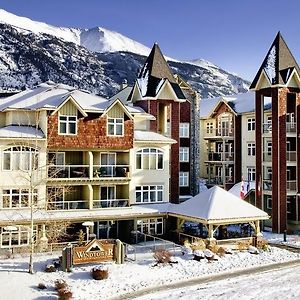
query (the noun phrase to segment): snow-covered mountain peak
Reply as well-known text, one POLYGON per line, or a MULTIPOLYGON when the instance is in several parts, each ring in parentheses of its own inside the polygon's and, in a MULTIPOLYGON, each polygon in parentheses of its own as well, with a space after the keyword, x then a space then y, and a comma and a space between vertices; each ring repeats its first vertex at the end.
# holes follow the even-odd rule
POLYGON ((42 33, 48 34, 64 40, 70 42, 83 46, 92 51, 97 52, 109 52, 126 51, 147 56, 150 52, 151 49, 117 32, 111 31, 101 27, 97 27, 89 29, 83 29, 60 27, 49 25, 43 22, 34 21, 28 18, 15 15, 0 8, 0 23, 5 23, 11 25, 19 31, 23 32, 25 31, 37 34, 42 33))

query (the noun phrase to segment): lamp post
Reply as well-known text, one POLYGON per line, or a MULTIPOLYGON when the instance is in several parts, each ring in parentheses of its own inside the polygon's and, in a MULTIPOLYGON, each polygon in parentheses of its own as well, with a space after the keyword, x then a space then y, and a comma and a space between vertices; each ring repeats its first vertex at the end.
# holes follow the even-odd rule
POLYGON ((87 221, 81 224, 86 227, 86 235, 87 235, 86 237, 87 241, 86 239, 87 243, 88 243, 90 235, 90 227, 94 226, 94 222, 90 221, 87 221))

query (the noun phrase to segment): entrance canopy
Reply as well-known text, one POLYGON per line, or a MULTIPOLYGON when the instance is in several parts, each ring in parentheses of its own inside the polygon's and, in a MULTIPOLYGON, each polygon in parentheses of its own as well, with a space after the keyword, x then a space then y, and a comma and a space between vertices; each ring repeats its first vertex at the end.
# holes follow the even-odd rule
POLYGON ((182 219, 206 224, 217 225, 221 225, 239 223, 247 223, 255 221, 264 220, 268 219, 269 217, 267 213, 223 189, 217 186, 211 188, 180 204, 174 204, 169 208, 168 215, 182 219))

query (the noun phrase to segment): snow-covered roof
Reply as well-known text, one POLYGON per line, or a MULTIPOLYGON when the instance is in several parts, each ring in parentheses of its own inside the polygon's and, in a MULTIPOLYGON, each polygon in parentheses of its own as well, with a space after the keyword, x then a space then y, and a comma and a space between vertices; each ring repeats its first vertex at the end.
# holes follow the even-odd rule
POLYGON ((165 143, 175 143, 177 142, 173 139, 169 138, 165 136, 155 132, 147 131, 135 130, 134 133, 134 139, 136 142, 139 141, 147 141, 165 143))
POLYGON ((255 93, 253 92, 248 92, 246 93, 241 93, 233 95, 214 97, 216 98, 207 98, 200 100, 200 118, 208 118, 213 111, 216 107, 219 102, 222 101, 226 102, 232 109, 232 110, 238 114, 240 114, 248 112, 254 112, 255 110, 255 93))
MULTIPOLYGON (((244 181, 244 190, 246 196, 250 191, 255 190, 255 181, 244 181)), ((238 197, 240 197, 241 188, 242 182, 238 182, 240 183, 237 183, 230 189, 227 191, 238 197)))
POLYGON ((134 87, 128 86, 124 88, 110 98, 109 97, 109 101, 113 101, 117 99, 118 99, 125 104, 128 104, 128 101, 127 101, 131 92, 133 88, 134 87))
POLYGON ((30 110, 43 109, 55 109, 58 107, 66 100, 71 96, 76 102, 83 110, 87 110, 98 111, 100 112, 106 109, 110 104, 108 100, 104 98, 90 93, 85 91, 77 90, 73 87, 62 84, 58 84, 51 82, 47 82, 39 85, 35 88, 31 90, 27 90, 9 97, 2 100, 0 106, 0 111, 11 109, 26 109, 30 110))
POLYGON ((237 197, 225 190, 217 186, 211 188, 180 204, 173 204, 168 211, 170 215, 186 217, 188 219, 196 219, 205 223, 216 223, 214 224, 230 222, 232 223, 250 220, 259 220, 268 219, 268 214, 256 207, 237 197))
MULTIPOLYGON (((96 220, 119 219, 128 219, 136 217, 152 217, 161 215, 165 215, 170 203, 162 203, 161 204, 149 205, 136 205, 129 207, 115 208, 109 209, 109 208, 98 210, 38 210, 34 212, 34 219, 36 223, 47 221, 61 220, 72 221, 81 220, 79 221, 98 219, 96 220)), ((13 209, 11 210, 4 210, 0 211, 0 215, 1 225, 6 223, 11 224, 11 221, 14 220, 15 224, 20 223, 22 224, 30 221, 30 209, 18 210, 13 209)))
POLYGON ((0 138, 33 138, 42 139, 46 137, 42 131, 33 127, 27 126, 11 125, 1 128, 0 129, 0 138))

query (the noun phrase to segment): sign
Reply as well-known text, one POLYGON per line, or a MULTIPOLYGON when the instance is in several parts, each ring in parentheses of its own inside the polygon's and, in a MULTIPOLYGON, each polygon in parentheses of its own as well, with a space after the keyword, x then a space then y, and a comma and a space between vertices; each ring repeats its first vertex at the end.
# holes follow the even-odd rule
POLYGON ((78 247, 74 247, 73 250, 73 264, 83 264, 87 263, 98 262, 109 261, 114 260, 114 254, 116 243, 112 240, 108 240, 102 239, 100 240, 94 239, 84 246, 78 247))

